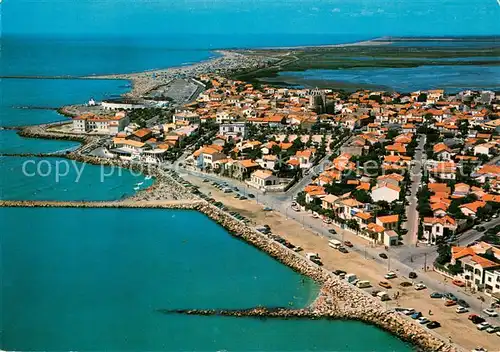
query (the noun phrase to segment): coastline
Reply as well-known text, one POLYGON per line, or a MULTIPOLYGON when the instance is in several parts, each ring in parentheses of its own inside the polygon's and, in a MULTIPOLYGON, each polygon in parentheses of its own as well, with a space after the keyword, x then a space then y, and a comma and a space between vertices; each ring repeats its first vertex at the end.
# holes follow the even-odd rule
POLYGON ((176 314, 231 316, 235 317, 252 316, 263 318, 295 318, 357 320, 376 326, 426 351, 457 351, 456 347, 450 345, 438 337, 395 312, 384 310, 381 303, 363 291, 337 278, 333 274, 318 266, 292 250, 249 227, 220 209, 205 201, 192 199, 173 202, 146 202, 138 203, 128 200, 108 202, 65 202, 43 201, 0 201, 0 207, 66 207, 89 208, 152 208, 194 210, 202 213, 227 230, 230 235, 243 240, 263 252, 295 271, 310 278, 322 286, 319 294, 315 300, 309 307, 301 309, 288 309, 284 308, 276 310, 258 307, 246 310, 199 310, 195 309, 177 310, 176 314))

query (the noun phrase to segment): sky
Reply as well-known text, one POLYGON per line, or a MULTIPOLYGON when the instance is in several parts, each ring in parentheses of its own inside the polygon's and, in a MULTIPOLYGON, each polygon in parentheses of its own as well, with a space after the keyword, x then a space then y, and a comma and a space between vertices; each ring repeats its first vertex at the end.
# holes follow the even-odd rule
POLYGON ((302 0, 3 0, 0 6, 2 35, 16 34, 29 35, 120 35, 140 35, 161 36, 179 33, 200 34, 289 34, 352 34, 373 37, 385 35, 399 36, 408 35, 500 35, 500 6, 497 0, 302 0))

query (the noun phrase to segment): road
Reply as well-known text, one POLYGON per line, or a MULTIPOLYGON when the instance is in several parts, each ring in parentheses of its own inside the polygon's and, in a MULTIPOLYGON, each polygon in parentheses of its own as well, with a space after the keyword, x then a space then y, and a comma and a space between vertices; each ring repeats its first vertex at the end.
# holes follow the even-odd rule
POLYGON ((418 231, 419 215, 417 209, 418 202, 417 195, 422 177, 422 158, 426 139, 425 135, 420 135, 420 138, 418 146, 414 159, 415 162, 410 171, 410 175, 412 183, 410 188, 409 203, 406 209, 406 214, 407 220, 404 224, 404 228, 408 230, 408 232, 403 238, 403 243, 408 246, 417 244, 418 238, 418 231))
MULTIPOLYGON (((175 166, 180 174, 184 173, 218 182, 226 182, 229 186, 238 188, 240 193, 246 195, 253 194, 257 202, 283 214, 288 219, 292 219, 322 236, 339 240, 350 240, 355 245, 350 250, 364 256, 367 260, 376 262, 382 265, 387 265, 387 270, 396 271, 399 276, 408 277, 410 272, 415 272, 419 275, 417 281, 422 282, 428 287, 429 291, 450 292, 460 299, 467 301, 471 305, 470 310, 479 314, 486 305, 470 294, 457 287, 439 279, 433 278, 424 266, 430 267, 437 256, 436 246, 416 245, 415 234, 411 238, 410 245, 395 247, 386 251, 381 247, 374 247, 367 242, 360 245, 358 236, 333 225, 326 226, 320 219, 312 218, 308 212, 296 212, 291 209, 292 197, 302 190, 304 186, 310 182, 314 173, 310 173, 285 193, 266 193, 250 187, 243 182, 233 179, 182 168, 177 162, 175 166), (382 252, 386 253, 390 259, 383 259, 378 255, 382 252), (328 232, 333 227, 338 234, 333 235, 328 232)), ((474 230, 470 230, 461 235, 460 240, 464 245, 479 238, 482 234, 474 230)), ((421 172, 414 180, 411 187, 412 195, 416 195, 420 181, 421 172)), ((495 219, 490 222, 482 225, 487 229, 500 223, 500 219, 495 219)), ((424 138, 419 143, 420 150, 416 158, 422 159, 424 138)), ((488 318, 489 322, 500 326, 500 318, 488 318)), ((408 215, 408 220, 413 217, 413 226, 418 223, 418 217, 408 215)), ((326 157, 320 161, 319 165, 329 164, 326 157)), ((416 212, 416 201, 413 205, 416 212)), ((412 206, 411 202, 409 206, 411 212, 412 206)))

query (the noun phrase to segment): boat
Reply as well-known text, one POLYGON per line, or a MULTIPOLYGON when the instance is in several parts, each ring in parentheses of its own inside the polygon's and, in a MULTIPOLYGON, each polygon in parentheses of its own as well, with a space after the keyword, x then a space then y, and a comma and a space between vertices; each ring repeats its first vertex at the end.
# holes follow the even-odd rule
POLYGON ((145 178, 145 180, 150 180, 152 177, 153 176, 147 175, 145 178))
POLYGON ((144 182, 140 182, 135 185, 140 186, 144 183, 144 182))
POLYGON ((134 187, 135 192, 136 191, 140 189, 140 187, 138 186, 136 187, 134 187))

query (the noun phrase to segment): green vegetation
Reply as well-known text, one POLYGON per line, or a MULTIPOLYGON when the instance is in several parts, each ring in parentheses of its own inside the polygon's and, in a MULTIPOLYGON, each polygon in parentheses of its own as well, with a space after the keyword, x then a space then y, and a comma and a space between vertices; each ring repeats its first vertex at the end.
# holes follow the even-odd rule
MULTIPOLYGON (((275 65, 267 68, 235 73, 234 78, 251 82, 266 81, 266 78, 277 77, 279 72, 290 71, 302 71, 312 69, 326 69, 330 70, 356 68, 407 68, 431 65, 447 66, 452 65, 500 65, 500 49, 496 47, 487 48, 443 47, 374 45, 368 46, 323 47, 296 49, 258 50, 251 53, 252 54, 271 56, 280 59, 275 65), (474 58, 474 60, 467 60, 463 58, 474 58)), ((243 53, 249 55, 248 51, 243 53)), ((425 97, 421 96, 419 101, 425 97)))

